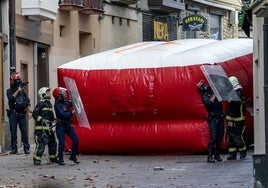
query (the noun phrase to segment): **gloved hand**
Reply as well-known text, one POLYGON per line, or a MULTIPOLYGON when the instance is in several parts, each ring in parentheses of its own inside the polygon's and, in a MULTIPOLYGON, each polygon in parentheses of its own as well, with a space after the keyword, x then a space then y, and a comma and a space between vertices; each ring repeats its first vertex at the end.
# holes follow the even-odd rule
POLYGON ((44 118, 43 119, 42 117, 41 122, 43 125, 49 126, 50 123, 52 123, 48 120, 44 118))
POLYGON ((57 120, 55 120, 51 122, 52 128, 56 127, 57 123, 57 120))

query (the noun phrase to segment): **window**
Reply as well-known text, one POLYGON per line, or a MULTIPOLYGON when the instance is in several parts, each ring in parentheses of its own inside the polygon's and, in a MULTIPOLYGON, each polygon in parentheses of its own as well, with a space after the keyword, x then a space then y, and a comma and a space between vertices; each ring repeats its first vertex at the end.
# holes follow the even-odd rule
POLYGON ((221 40, 221 16, 212 14, 210 14, 210 37, 213 39, 217 40, 221 40))
POLYGON ((64 37, 65 33, 65 26, 64 25, 60 25, 60 29, 59 27, 60 33, 59 32, 60 36, 60 37, 64 37))
POLYGON ((196 31, 185 31, 185 38, 187 39, 196 38, 196 31))

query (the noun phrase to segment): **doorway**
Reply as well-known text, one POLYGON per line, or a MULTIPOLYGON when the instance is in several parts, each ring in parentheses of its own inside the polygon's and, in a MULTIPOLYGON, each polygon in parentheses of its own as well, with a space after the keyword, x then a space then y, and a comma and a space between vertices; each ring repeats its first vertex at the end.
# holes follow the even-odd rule
POLYGON ((37 91, 42 87, 48 87, 49 85, 49 71, 48 50, 48 46, 43 45, 39 44, 38 43, 37 50, 37 91))

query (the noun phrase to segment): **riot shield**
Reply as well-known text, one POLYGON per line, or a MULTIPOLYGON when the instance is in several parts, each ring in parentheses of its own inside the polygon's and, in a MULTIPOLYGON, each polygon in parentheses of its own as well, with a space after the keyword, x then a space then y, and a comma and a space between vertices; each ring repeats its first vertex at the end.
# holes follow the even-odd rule
POLYGON ((79 94, 75 81, 73 79, 66 77, 63 78, 63 79, 71 97, 72 102, 76 112, 76 116, 78 123, 80 127, 84 127, 90 129, 91 129, 88 119, 85 112, 84 107, 79 94))
POLYGON ((240 99, 229 80, 227 75, 221 65, 201 65, 200 67, 208 82, 216 96, 219 101, 240 101, 240 99))

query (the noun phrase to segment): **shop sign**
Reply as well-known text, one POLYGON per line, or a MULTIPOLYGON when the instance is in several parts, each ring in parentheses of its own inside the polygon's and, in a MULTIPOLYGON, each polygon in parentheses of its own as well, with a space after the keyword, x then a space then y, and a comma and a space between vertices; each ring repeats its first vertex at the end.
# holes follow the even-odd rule
POLYGON ((207 20, 206 18, 202 16, 197 14, 193 14, 193 15, 188 16, 184 18, 183 19, 183 30, 186 31, 206 31, 207 29, 207 20))
POLYGON ((166 23, 161 22, 157 21, 154 21, 154 40, 159 40, 168 41, 168 24, 166 23))

